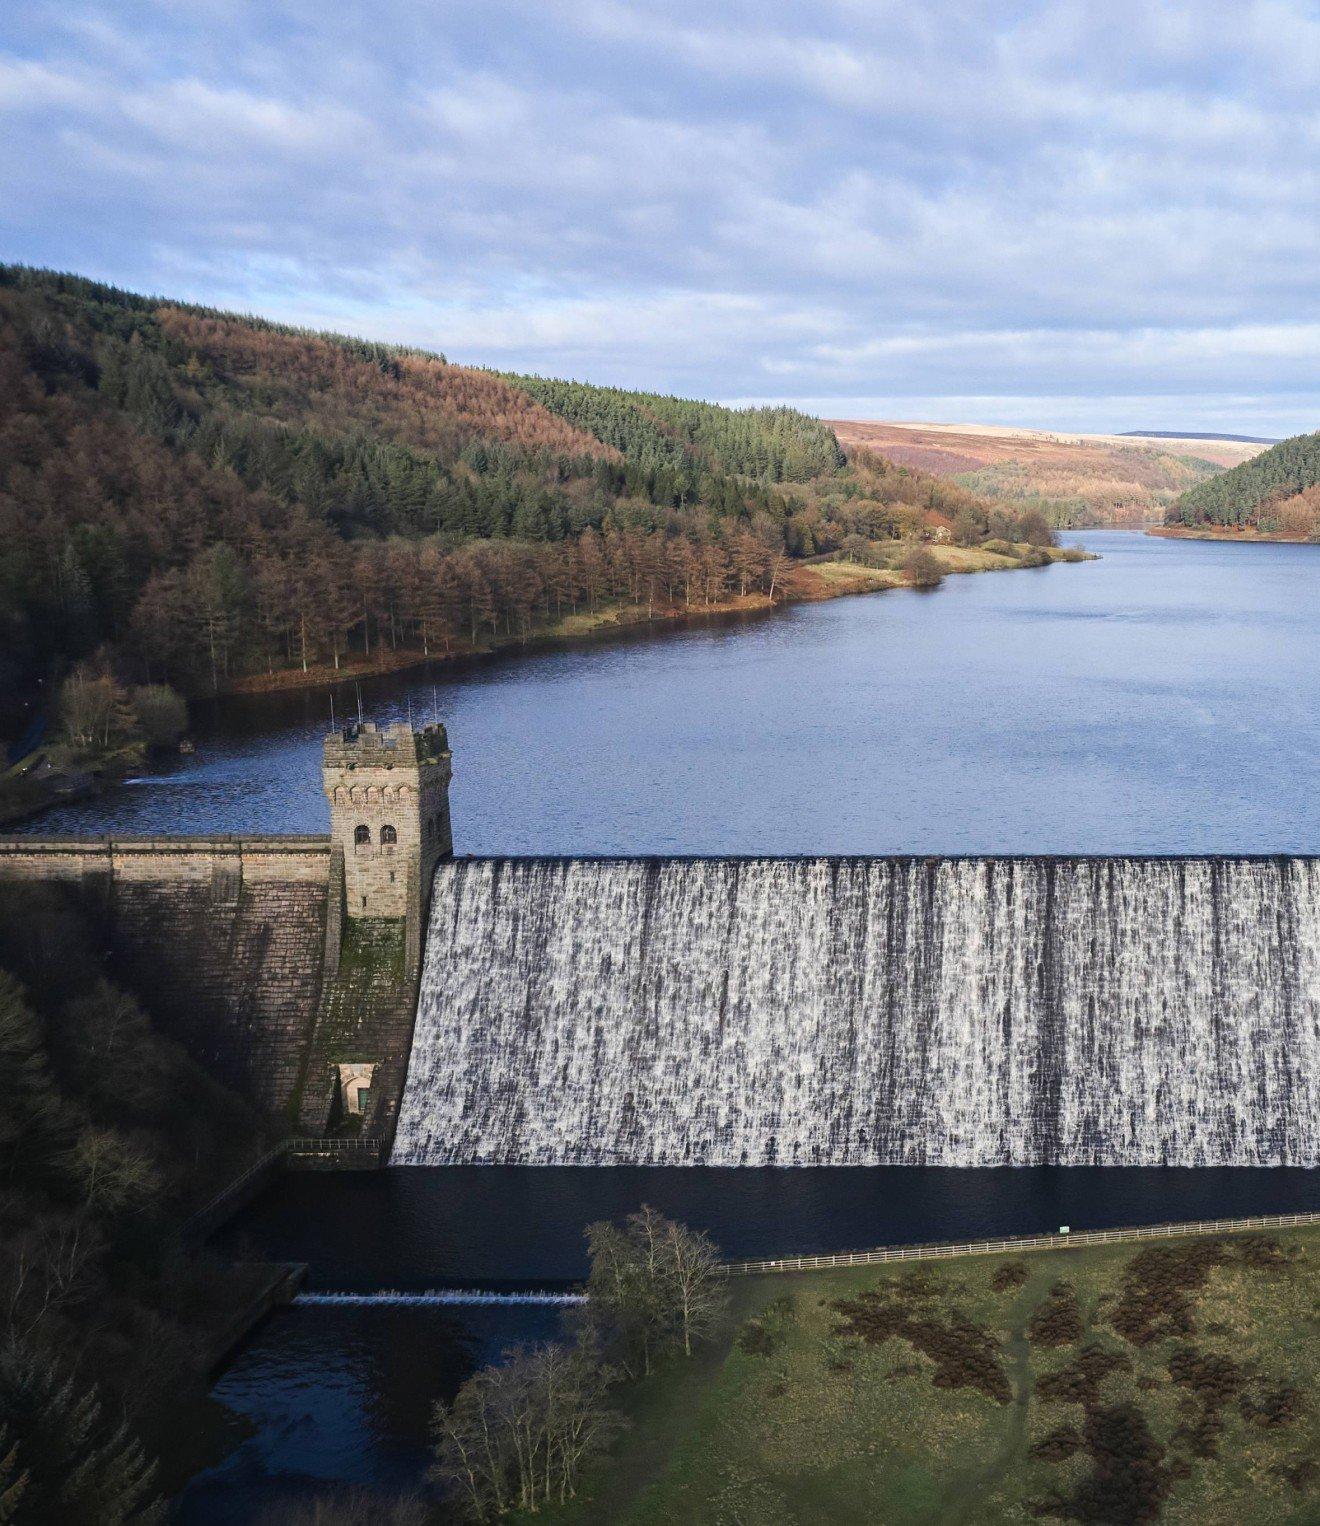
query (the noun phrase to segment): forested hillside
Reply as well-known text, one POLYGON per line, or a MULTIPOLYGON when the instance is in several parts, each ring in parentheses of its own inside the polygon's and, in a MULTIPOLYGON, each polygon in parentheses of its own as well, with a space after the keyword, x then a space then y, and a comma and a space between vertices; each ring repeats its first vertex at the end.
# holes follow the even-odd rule
POLYGON ((1309 538, 1320 534, 1320 432, 1289 438, 1227 472, 1204 483, 1181 496, 1169 509, 1166 524, 1191 527, 1214 526, 1235 529, 1250 528, 1268 534, 1280 534, 1295 538, 1309 538))
POLYGON ((57 273, 0 266, 0 734, 13 738, 73 664, 89 659, 127 684, 167 681, 189 692, 214 692, 258 674, 307 673, 526 636, 572 614, 622 605, 654 613, 783 595, 793 561, 861 539, 924 539, 958 525, 961 541, 1031 539, 1013 511, 991 509, 963 489, 858 451, 848 460, 828 426, 787 408, 747 410, 453 366, 443 356, 163 302, 57 273))
POLYGON ((559 417, 617 448, 626 458, 652 469, 668 469, 699 486, 702 474, 713 471, 742 476, 762 483, 805 482, 837 472, 846 462, 833 431, 815 419, 785 407, 735 410, 697 401, 623 391, 567 381, 510 375, 506 379, 525 391, 559 417))

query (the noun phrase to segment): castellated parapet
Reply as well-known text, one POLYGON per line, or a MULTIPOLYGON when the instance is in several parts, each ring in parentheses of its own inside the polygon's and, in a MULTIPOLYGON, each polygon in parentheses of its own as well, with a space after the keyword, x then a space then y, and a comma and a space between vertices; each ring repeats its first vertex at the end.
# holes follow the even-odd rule
POLYGON ((451 775, 451 754, 444 725, 431 725, 416 733, 405 723, 385 727, 365 722, 326 736, 323 754, 323 785, 331 808, 331 843, 342 850, 344 866, 344 906, 349 919, 418 919, 424 909, 437 862, 453 854, 448 792, 451 775))

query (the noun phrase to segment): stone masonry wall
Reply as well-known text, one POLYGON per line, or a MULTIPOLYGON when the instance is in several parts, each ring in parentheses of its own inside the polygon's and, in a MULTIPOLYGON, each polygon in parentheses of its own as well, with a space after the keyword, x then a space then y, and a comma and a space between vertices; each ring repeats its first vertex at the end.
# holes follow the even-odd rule
POLYGON ((362 1128, 363 1137, 388 1143, 392 1140, 407 1070, 416 1010, 416 968, 408 964, 406 923, 396 919, 346 921, 338 970, 324 984, 316 1030, 309 1051, 299 1110, 300 1133, 322 1134, 330 1118, 337 1068, 343 1062, 364 1061, 375 1064, 369 1111, 362 1128))
POLYGON ((271 1112, 286 1109, 297 1095, 318 1012, 325 959, 331 856, 329 838, 0 839, 0 878, 72 882, 107 906, 115 939, 111 962, 123 965, 164 1023, 206 1068, 271 1112))
POLYGON ((348 919, 404 918, 411 902, 423 900, 438 860, 452 852, 447 791, 452 769, 444 728, 436 725, 415 733, 405 724, 380 729, 368 722, 326 737, 323 749, 322 781, 330 806, 332 839, 343 846, 345 857, 345 902, 348 919))

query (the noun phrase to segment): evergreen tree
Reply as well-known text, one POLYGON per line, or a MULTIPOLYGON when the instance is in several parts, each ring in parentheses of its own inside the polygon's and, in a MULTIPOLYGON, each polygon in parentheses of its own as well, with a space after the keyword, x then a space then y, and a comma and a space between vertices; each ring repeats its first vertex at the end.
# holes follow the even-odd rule
POLYGON ((165 1521, 165 1505, 154 1489, 155 1467, 124 1425, 108 1425, 94 1391, 77 1392, 72 1379, 60 1378, 49 1360, 12 1344, 0 1351, 0 1423, 13 1439, 14 1465, 26 1480, 20 1502, 23 1526, 154 1526, 165 1521))
POLYGON ((27 1485, 28 1474, 20 1469, 17 1444, 12 1442, 7 1428, 0 1425, 0 1526, 9 1526, 18 1519, 17 1511, 27 1485))
POLYGON ((0 1160, 5 1164, 0 1177, 15 1181, 30 1175, 65 1152, 71 1137, 70 1117, 57 1089, 47 1061, 43 1025, 29 1003, 22 987, 13 976, 0 968, 0 1073, 5 1076, 6 1104, 0 1111, 0 1160))

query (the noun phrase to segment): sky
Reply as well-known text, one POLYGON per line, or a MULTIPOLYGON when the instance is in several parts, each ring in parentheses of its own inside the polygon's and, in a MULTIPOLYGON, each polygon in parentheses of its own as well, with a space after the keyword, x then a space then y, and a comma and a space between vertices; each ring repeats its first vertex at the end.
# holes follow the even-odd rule
POLYGON ((137 289, 440 350, 453 360, 738 402, 787 401, 829 417, 978 421, 1066 429, 1197 429, 1280 435, 1320 428, 1320 6, 1303 0, 1054 0, 1040 4, 968 0, 650 0, 348 0, 120 0, 106 5, 10 0, 0 8, 0 259, 68 269, 137 289))

